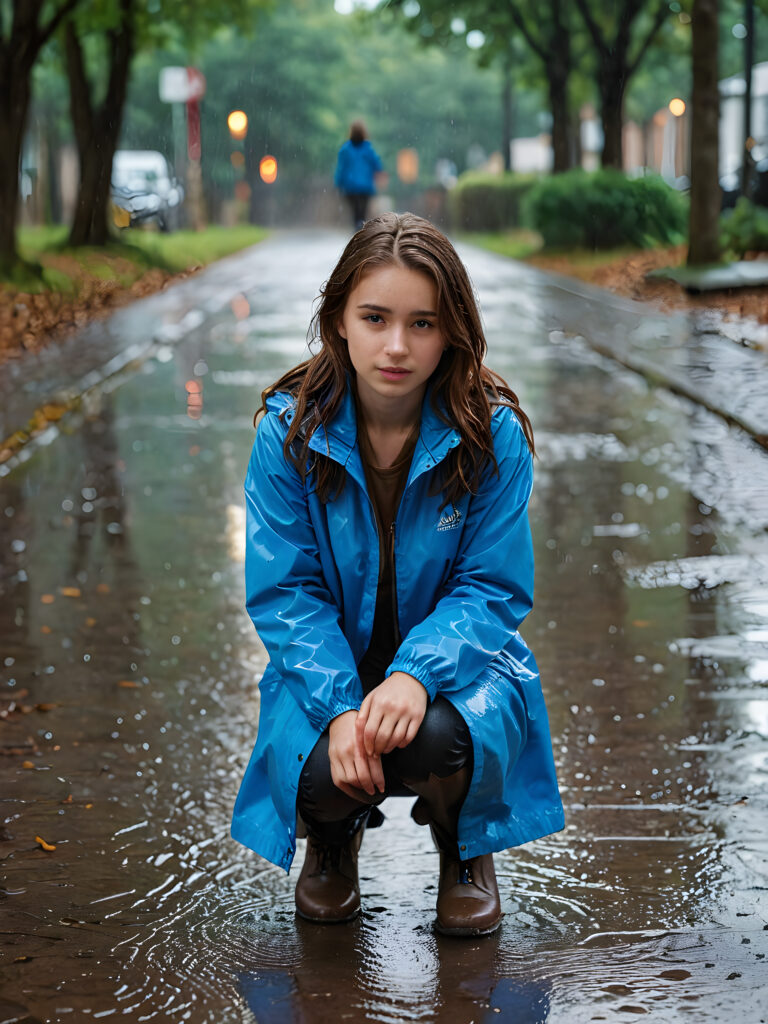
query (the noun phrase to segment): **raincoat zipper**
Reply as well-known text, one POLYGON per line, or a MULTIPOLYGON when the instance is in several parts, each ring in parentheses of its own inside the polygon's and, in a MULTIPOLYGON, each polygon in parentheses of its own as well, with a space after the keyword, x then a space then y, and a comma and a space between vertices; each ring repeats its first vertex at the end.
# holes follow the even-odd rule
POLYGON ((400 647, 401 641, 399 626, 397 599, 396 567, 395 556, 395 520, 390 525, 391 553, 391 568, 392 584, 391 591, 392 609, 394 630, 395 650, 400 647))

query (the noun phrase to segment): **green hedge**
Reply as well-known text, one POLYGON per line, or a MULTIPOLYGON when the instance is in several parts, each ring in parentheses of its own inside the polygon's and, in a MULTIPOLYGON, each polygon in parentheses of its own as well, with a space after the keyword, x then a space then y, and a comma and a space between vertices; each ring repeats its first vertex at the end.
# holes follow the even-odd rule
POLYGON ((768 209, 756 206, 745 197, 737 199, 736 208, 723 212, 720 222, 722 249, 740 259, 748 252, 768 252, 768 209))
POLYGON ((687 199, 671 188, 659 177, 652 175, 631 179, 619 171, 605 169, 589 173, 582 170, 574 170, 539 180, 526 195, 523 206, 523 220, 540 233, 547 247, 578 247, 591 249, 610 248, 628 244, 642 247, 657 242, 675 243, 682 240, 687 224, 687 199))
POLYGON ((471 231, 494 231, 517 227, 521 225, 521 203, 524 196, 538 180, 537 176, 511 173, 496 175, 485 172, 470 171, 462 174, 448 196, 450 222, 453 229, 471 231))

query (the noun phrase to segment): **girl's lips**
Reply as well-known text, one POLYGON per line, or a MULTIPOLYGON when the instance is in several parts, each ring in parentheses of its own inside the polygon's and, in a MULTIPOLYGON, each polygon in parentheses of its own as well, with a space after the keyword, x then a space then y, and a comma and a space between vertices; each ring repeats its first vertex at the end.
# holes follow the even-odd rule
POLYGON ((412 372, 406 369, 391 367, 386 367, 384 368, 379 368, 379 372, 388 380, 400 380, 412 372))

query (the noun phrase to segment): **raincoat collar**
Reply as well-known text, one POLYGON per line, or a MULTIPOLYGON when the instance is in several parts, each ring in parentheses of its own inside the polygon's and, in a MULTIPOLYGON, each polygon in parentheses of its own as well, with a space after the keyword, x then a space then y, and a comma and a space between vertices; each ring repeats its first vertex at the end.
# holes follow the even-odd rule
MULTIPOLYGON (((357 421, 354 397, 349 379, 340 408, 326 430, 322 425, 315 430, 309 442, 310 449, 322 453, 342 465, 365 487, 365 478, 357 444, 357 421)), ((431 398, 431 384, 425 394, 421 412, 420 432, 412 462, 407 485, 422 473, 429 470, 442 461, 451 449, 460 443, 460 433, 443 421, 434 410, 431 398)))

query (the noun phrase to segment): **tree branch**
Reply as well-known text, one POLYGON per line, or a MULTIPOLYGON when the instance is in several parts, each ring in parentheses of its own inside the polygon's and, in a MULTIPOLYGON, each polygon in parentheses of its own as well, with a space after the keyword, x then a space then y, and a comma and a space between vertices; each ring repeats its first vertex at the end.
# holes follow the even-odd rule
POLYGON ((653 23, 634 60, 628 65, 627 74, 628 79, 632 76, 641 62, 645 54, 667 18, 669 14, 669 8, 665 0, 660 0, 659 4, 657 8, 653 23))
POLYGON ((548 54, 546 48, 533 36, 528 27, 517 4, 511 0, 507 0, 507 5, 510 14, 516 26, 532 49, 542 61, 546 62, 548 58, 548 54))
POLYGON ((74 9, 82 0, 64 0, 63 6, 52 15, 48 24, 39 28, 39 39, 40 49, 56 31, 62 22, 74 9))
POLYGON ((608 45, 600 29, 592 15, 592 13, 586 0, 576 0, 576 5, 593 40, 595 46, 601 56, 605 56, 609 49, 608 45))

